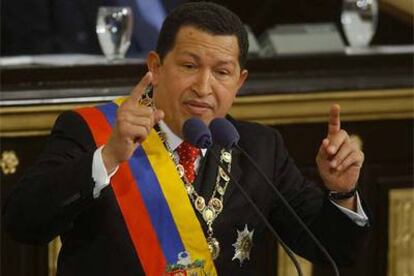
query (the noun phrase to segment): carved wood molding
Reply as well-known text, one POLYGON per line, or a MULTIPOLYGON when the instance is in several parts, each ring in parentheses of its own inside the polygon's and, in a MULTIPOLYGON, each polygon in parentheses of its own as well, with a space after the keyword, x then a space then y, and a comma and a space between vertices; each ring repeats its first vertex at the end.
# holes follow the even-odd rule
MULTIPOLYGON (((347 121, 377 120, 388 119, 399 119, 414 118, 414 89, 410 88, 403 89, 375 90, 350 92, 346 91, 340 91, 313 93, 280 94, 257 96, 244 96, 237 98, 230 112, 231 115, 238 119, 258 122, 271 125, 283 124, 325 122, 331 104, 336 103, 340 104, 342 108, 342 120, 347 121)), ((97 104, 92 102, 87 104, 67 104, 51 105, 4 107, 0 108, 0 137, 10 137, 44 135, 48 134, 59 113, 86 105, 97 104)))
POLYGON ((59 253, 60 250, 62 245, 59 237, 56 238, 48 244, 48 271, 49 271, 48 275, 51 276, 55 276, 57 272, 57 261, 59 253))
POLYGON ((238 98, 230 113, 236 118, 243 120, 255 121, 271 125, 278 124, 284 124, 314 122, 326 122, 330 106, 334 103, 340 104, 342 108, 342 120, 347 121, 414 118, 414 89, 399 89, 397 90, 380 90, 349 92, 332 92, 301 94, 260 96, 242 97, 238 98))
POLYGON ((409 188, 407 189, 392 189, 389 193, 389 233, 388 242, 389 246, 388 253, 388 276, 410 275, 414 275, 414 227, 413 229, 414 221, 414 188, 409 188))
MULTIPOLYGON (((279 245, 278 248, 278 261, 277 265, 278 267, 278 271, 277 275, 287 275, 285 276, 293 275, 297 275, 297 272, 294 265, 289 257, 285 252, 283 248, 279 245)), ((305 259, 295 254, 301 269, 302 269, 303 275, 304 276, 311 276, 312 274, 312 263, 311 263, 305 259)))

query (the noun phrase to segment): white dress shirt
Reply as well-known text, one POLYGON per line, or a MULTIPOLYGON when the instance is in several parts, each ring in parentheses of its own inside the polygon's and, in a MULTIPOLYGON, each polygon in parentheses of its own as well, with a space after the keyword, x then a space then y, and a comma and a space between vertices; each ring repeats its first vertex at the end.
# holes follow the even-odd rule
MULTIPOLYGON (((98 198, 102 189, 108 185, 109 185, 111 177, 118 171, 118 167, 113 171, 109 175, 105 168, 102 156, 102 151, 103 145, 95 151, 93 158, 92 169, 92 176, 95 182, 95 186, 93 190, 93 197, 98 198)), ((343 207, 332 201, 331 202, 336 206, 353 221, 360 226, 365 226, 368 222, 368 218, 365 213, 362 207, 358 192, 356 193, 357 201, 357 208, 356 212, 343 207)), ((169 146, 176 156, 176 158, 179 158, 175 150, 183 141, 181 138, 174 134, 168 126, 162 120, 159 123, 160 128, 166 135, 166 139, 169 146)), ((198 157, 195 162, 195 170, 198 171, 200 161, 202 157, 198 157)), ((202 156, 206 155, 206 149, 201 149, 202 156)))

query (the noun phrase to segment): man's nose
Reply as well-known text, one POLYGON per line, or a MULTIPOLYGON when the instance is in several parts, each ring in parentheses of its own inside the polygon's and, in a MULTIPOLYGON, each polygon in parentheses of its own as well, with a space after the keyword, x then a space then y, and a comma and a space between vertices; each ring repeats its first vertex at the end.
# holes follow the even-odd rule
POLYGON ((200 97, 202 97, 208 95, 212 93, 212 77, 210 72, 206 70, 203 70, 198 73, 197 77, 193 86, 193 91, 200 97))

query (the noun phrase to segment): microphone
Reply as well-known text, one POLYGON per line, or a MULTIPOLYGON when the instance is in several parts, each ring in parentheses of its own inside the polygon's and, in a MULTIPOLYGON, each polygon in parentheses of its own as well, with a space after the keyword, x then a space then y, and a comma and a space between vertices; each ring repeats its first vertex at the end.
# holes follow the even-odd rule
POLYGON ((199 148, 204 148, 202 149, 208 148, 212 146, 212 136, 210 131, 206 126, 200 119, 194 118, 190 118, 184 122, 183 129, 183 137, 184 137, 186 141, 199 148))
POLYGON ((235 146, 236 146, 240 138, 239 134, 233 125, 226 120, 221 118, 217 118, 213 120, 212 121, 209 126, 212 136, 213 142, 218 145, 223 147, 226 149, 230 149, 235 146))
POLYGON ((297 214, 295 210, 291 206, 284 197, 279 191, 272 183, 263 171, 250 155, 237 144, 239 139, 235 140, 234 136, 235 137, 240 137, 234 125, 224 118, 215 118, 210 124, 210 130, 213 137, 213 141, 221 141, 224 143, 220 146, 227 146, 231 144, 243 154, 244 154, 256 170, 262 177, 268 185, 274 191, 281 201, 293 216, 307 233, 321 251, 326 257, 331 264, 335 272, 335 275, 340 276, 336 263, 326 249, 319 240, 312 232, 309 228, 297 214), (228 137, 224 137, 225 134, 228 137))
MULTIPOLYGON (((299 276, 303 276, 303 274, 299 264, 293 252, 283 241, 266 217, 261 211, 248 194, 227 168, 222 163, 217 155, 211 150, 212 142, 212 137, 210 129, 199 119, 195 118, 190 118, 183 124, 183 136, 186 141, 200 148, 207 148, 215 160, 218 165, 229 177, 256 212, 282 247, 283 247, 285 251, 293 263, 299 276)), ((216 142, 221 142, 217 144, 229 149, 236 145, 240 137, 233 125, 234 130, 228 127, 222 128, 220 126, 221 122, 217 124, 217 128, 216 130, 213 124, 213 130, 222 135, 216 135, 216 142)))

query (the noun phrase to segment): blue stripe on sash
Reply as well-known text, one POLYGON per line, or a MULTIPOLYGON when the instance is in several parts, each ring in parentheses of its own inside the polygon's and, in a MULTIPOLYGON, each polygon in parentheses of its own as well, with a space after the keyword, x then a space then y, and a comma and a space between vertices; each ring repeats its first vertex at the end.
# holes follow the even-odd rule
POLYGON ((177 262, 178 253, 185 251, 184 246, 182 242, 168 205, 164 196, 157 178, 148 160, 142 147, 138 147, 133 156, 129 161, 130 167, 141 193, 146 206, 151 218, 152 223, 159 239, 167 260, 171 264, 177 262))
MULTIPOLYGON (((138 147, 128 162, 132 173, 136 181, 137 187, 140 192, 151 219, 152 224, 157 234, 161 246, 168 263, 173 264, 177 262, 178 253, 185 251, 185 248, 182 241, 166 200, 163 194, 158 180, 142 147, 138 147)), ((113 126, 115 122, 116 115, 116 111, 118 107, 115 103, 110 103, 98 107, 102 112, 108 121, 113 126)))
POLYGON ((111 126, 112 127, 114 127, 116 119, 116 114, 118 107, 115 103, 112 102, 110 103, 98 106, 97 107, 105 116, 105 117, 111 126))

